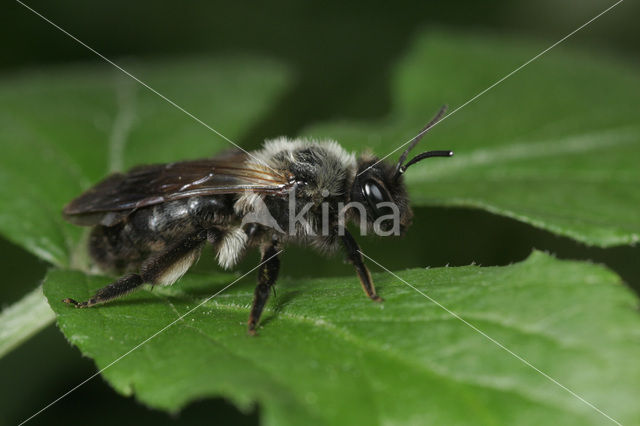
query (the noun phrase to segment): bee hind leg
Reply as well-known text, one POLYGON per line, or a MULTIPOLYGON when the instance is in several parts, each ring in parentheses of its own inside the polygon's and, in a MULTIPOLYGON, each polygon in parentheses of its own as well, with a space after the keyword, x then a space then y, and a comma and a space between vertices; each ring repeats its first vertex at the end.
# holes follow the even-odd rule
POLYGON ((63 302, 79 308, 86 308, 115 299, 133 291, 145 283, 170 285, 182 276, 198 258, 201 249, 205 241, 212 241, 217 238, 219 232, 215 230, 202 230, 190 235, 174 244, 164 251, 150 258, 143 263, 139 274, 130 274, 122 277, 97 291, 93 297, 83 302, 78 302, 73 299, 65 298, 63 302))
POLYGON ((70 298, 66 298, 62 300, 65 303, 70 304, 78 308, 85 308, 114 299, 118 297, 126 294, 134 290, 144 283, 141 276, 137 274, 130 274, 120 278, 114 282, 96 292, 95 295, 86 301, 80 302, 70 298))
POLYGON ((277 255, 278 253, 277 243, 275 241, 262 250, 261 265, 258 274, 258 284, 255 289, 253 302, 248 322, 248 334, 255 335, 257 325, 265 305, 268 299, 271 288, 273 288, 278 276, 280 266, 280 262, 277 255))

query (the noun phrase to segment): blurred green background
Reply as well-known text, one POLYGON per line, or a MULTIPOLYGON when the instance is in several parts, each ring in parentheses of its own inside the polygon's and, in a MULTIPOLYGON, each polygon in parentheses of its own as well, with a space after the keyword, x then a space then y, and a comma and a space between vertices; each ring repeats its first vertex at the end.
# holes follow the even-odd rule
MULTIPOLYGON (((295 84, 266 118, 238 141, 245 148, 257 147, 265 138, 281 135, 294 136, 311 123, 331 119, 376 120, 389 112, 389 77, 394 64, 404 53, 417 31, 438 26, 467 33, 490 33, 505 37, 530 37, 550 45, 614 3, 605 1, 527 1, 383 2, 298 2, 287 0, 271 2, 84 2, 76 1, 54 2, 34 1, 26 3, 109 58, 206 56, 240 52, 272 57, 288 65, 295 72, 295 84)), ((560 258, 589 259, 607 264, 636 289, 640 289, 639 248, 621 247, 606 250, 588 247, 517 222, 476 210, 441 208, 417 209, 413 232, 396 241, 362 240, 363 250, 375 258, 383 254, 389 269, 478 263, 482 265, 502 265, 524 259, 534 247, 555 253, 560 258), (432 235, 425 245, 424 235, 432 235)), ((95 372, 93 362, 82 357, 52 325, 0 360, 0 423, 17 424, 95 372)), ((30 424, 110 424, 123 421, 153 424, 259 423, 259 406, 250 413, 241 413, 221 399, 197 402, 175 417, 148 409, 116 394, 98 377, 32 420, 30 424)), ((14 75, 30 69, 80 62, 107 64, 16 2, 6 4, 0 17, 0 32, 4 47, 0 64, 2 76, 14 75)), ((638 63, 640 29, 637 23, 640 5, 627 1, 568 40, 565 44, 629 62, 638 63)), ((38 284, 49 265, 0 238, 3 273, 0 301, 3 307, 16 301, 38 284)), ((352 269, 338 258, 324 259, 309 250, 290 250, 284 255, 282 274, 296 276, 353 274, 352 269)), ((241 266, 246 270, 256 262, 251 257, 241 266)), ((212 264, 205 259, 197 268, 210 269, 212 264)))

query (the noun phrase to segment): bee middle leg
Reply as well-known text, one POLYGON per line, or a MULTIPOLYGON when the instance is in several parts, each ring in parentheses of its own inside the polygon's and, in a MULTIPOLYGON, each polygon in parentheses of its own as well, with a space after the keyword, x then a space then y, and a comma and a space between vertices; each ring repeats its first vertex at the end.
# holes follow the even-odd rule
POLYGON ((384 300, 377 295, 370 273, 365 265, 357 243, 349 231, 345 229, 342 238, 343 245, 346 251, 349 262, 354 265, 364 291, 368 297, 374 301, 380 301, 384 300))
POLYGON ((201 249, 206 240, 215 241, 219 235, 219 231, 215 229, 198 231, 175 243, 163 252, 148 259, 142 265, 139 274, 130 274, 122 277, 97 291, 93 297, 81 303, 69 298, 63 299, 65 303, 73 305, 78 308, 85 308, 109 301, 124 295, 136 289, 144 283, 170 285, 178 279, 188 270, 198 257, 201 249))
POLYGON ((259 269, 258 276, 258 284, 255 290, 252 306, 248 321, 248 333, 255 336, 255 330, 265 305, 268 299, 270 290, 275 284, 279 272, 280 264, 278 256, 277 244, 274 242, 266 247, 262 252, 261 262, 263 262, 259 269))

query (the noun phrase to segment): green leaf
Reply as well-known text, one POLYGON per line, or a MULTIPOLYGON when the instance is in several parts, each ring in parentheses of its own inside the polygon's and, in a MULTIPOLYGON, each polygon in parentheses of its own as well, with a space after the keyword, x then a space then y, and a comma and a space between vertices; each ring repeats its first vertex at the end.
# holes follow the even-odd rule
MULTIPOLYGON (((106 369, 102 374, 116 390, 155 408, 177 411, 193 400, 223 395, 245 410, 257 400, 265 424, 523 424, 604 424, 606 418, 389 274, 375 274, 375 282, 385 301, 379 304, 365 298, 356 277, 281 282, 266 310, 258 337, 247 336, 246 325, 254 285, 247 280, 238 283, 106 369)), ((467 267, 405 270, 398 275, 618 421, 629 424, 640 423, 640 410, 636 400, 640 387, 640 324, 636 297, 606 268, 588 263, 558 260, 536 251, 527 261, 504 267, 467 267)), ((58 316, 58 325, 70 341, 102 369, 233 280, 235 276, 190 274, 173 287, 139 291, 119 301, 93 309, 77 310, 59 302, 64 297, 85 298, 110 279, 69 271, 52 271, 45 281, 45 294, 58 316)))
MULTIPOLYGON (((167 162, 196 157, 206 157, 233 146, 179 110, 106 63, 95 66, 79 66, 41 71, 6 77, 0 83, 0 142, 2 149, 0 160, 0 234, 38 256, 58 266, 83 266, 81 238, 82 228, 66 224, 61 217, 62 206, 110 172, 145 163, 167 162)), ((124 67, 153 88, 232 140, 240 139, 269 109, 287 86, 287 72, 277 63, 266 60, 232 57, 223 59, 185 60, 166 62, 123 63, 124 67)))
POLYGON ((55 315, 49 306, 42 292, 42 286, 38 287, 26 295, 21 300, 6 308, 0 314, 0 358, 39 331, 55 319, 55 315))
MULTIPOLYGON (((430 149, 454 149, 455 157, 451 159, 432 159, 410 169, 406 176, 414 205, 460 206, 480 208, 516 219, 587 244, 606 247, 637 242, 640 238, 640 168, 637 163, 640 156, 640 75, 638 67, 619 63, 606 56, 580 53, 558 46, 433 128, 416 149, 416 153, 430 149)), ((342 122, 314 126, 303 133, 316 138, 327 136, 358 152, 369 147, 381 157, 415 136, 442 104, 449 104, 454 110, 543 50, 545 45, 485 37, 427 33, 420 37, 396 69, 391 87, 392 104, 389 116, 375 124, 342 122)), ((389 159, 396 162, 401 150, 389 159)))

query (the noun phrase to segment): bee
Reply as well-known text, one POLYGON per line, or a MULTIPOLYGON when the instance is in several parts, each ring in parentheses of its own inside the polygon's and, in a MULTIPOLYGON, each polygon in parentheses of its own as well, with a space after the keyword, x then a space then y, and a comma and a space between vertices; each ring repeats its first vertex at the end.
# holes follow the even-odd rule
POLYGON ((219 265, 225 269, 232 268, 250 248, 258 248, 262 259, 258 271, 258 279, 248 320, 248 333, 254 334, 270 292, 277 280, 280 264, 278 256, 281 247, 289 243, 309 245, 329 254, 342 247, 348 260, 354 267, 365 294, 374 301, 381 301, 355 239, 344 225, 360 219, 361 231, 376 226, 388 235, 391 229, 396 235, 406 232, 413 216, 402 176, 409 167, 426 158, 453 156, 453 151, 430 151, 422 153, 405 162, 409 153, 427 131, 439 121, 447 108, 443 107, 411 142, 394 165, 369 154, 357 157, 333 141, 315 141, 281 138, 265 142, 262 149, 251 152, 234 151, 224 153, 213 158, 135 167, 127 172, 112 174, 64 207, 63 216, 73 224, 92 227, 88 243, 89 254, 98 267, 106 272, 121 274, 120 278, 99 290, 88 300, 81 302, 68 298, 62 301, 78 308, 88 308, 118 298, 146 284, 167 286, 177 281, 196 262, 207 243, 213 246, 219 265))

